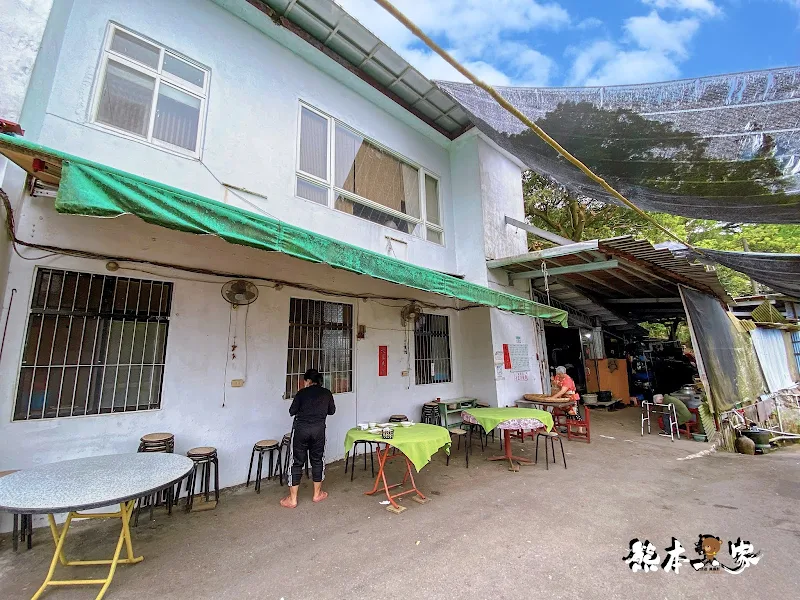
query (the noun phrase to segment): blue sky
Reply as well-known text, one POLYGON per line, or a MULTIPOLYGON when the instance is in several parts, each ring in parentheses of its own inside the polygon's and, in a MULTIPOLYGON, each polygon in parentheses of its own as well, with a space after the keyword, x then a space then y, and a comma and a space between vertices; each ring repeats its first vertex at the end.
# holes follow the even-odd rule
MULTIPOLYGON (((474 72, 491 84, 540 86, 603 85, 649 82, 800 64, 800 0, 395 0, 395 5, 474 72)), ((371 0, 336 0, 339 4, 431 79, 464 80, 438 56, 433 55, 393 18, 371 0)))

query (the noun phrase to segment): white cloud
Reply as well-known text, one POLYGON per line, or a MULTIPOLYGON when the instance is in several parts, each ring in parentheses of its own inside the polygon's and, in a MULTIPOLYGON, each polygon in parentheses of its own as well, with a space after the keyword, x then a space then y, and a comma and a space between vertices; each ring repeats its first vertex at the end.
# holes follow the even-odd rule
MULTIPOLYGON (((570 16, 566 10, 556 3, 527 0, 496 0, 490 5, 483 0, 439 0, 433 1, 397 0, 393 3, 425 32, 435 38, 477 75, 489 83, 497 85, 528 84, 534 82, 538 85, 546 84, 554 68, 554 62, 532 47, 518 42, 510 42, 507 38, 523 35, 539 29, 558 29, 570 24, 570 16)), ((348 12, 429 78, 459 80, 465 79, 437 56, 422 46, 415 36, 372 0, 335 0, 348 12)))
MULTIPOLYGON (((607 85, 640 83, 673 79, 680 75, 680 63, 689 57, 691 42, 698 31, 703 17, 699 15, 673 20, 665 19, 654 9, 647 15, 630 17, 623 22, 624 38, 620 41, 599 40, 586 46, 570 49, 567 54, 572 60, 569 82, 573 85, 607 85)), ((701 6, 701 0, 646 0, 652 4, 660 3, 687 6, 701 6)))
POLYGON ((577 23, 576 28, 580 30, 586 30, 595 28, 599 27, 603 25, 603 21, 597 18, 593 17, 589 17, 584 19, 577 23))
POLYGON ((659 81, 673 79, 679 76, 680 72, 674 61, 664 54, 656 51, 640 50, 633 51, 620 51, 615 54, 612 59, 606 62, 592 75, 585 80, 585 85, 592 86, 627 84, 633 83, 659 81))
POLYGON ((687 45, 699 28, 700 22, 694 18, 688 18, 675 21, 667 21, 661 18, 656 11, 652 11, 649 15, 633 17, 626 20, 624 29, 637 45, 643 49, 674 55, 680 58, 685 58, 688 53, 687 45))
MULTIPOLYGON (((644 3, 659 9, 669 9, 680 10, 710 16, 715 16, 721 12, 720 7, 711 0, 643 0, 644 3)), ((800 0, 789 0, 799 2, 800 0)))
POLYGON ((584 85, 596 69, 599 64, 609 61, 618 53, 618 49, 616 45, 609 41, 599 40, 582 49, 573 48, 567 53, 575 57, 573 63, 568 84, 573 85, 584 85))

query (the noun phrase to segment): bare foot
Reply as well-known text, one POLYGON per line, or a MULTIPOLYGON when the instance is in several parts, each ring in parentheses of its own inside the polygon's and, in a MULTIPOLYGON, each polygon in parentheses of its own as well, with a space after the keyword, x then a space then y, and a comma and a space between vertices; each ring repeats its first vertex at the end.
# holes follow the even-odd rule
POLYGON ((328 493, 324 491, 322 491, 319 493, 320 494, 313 497, 313 502, 317 503, 322 501, 326 499, 328 497, 328 493))
POLYGON ((293 502, 290 496, 287 496, 280 501, 280 505, 286 508, 294 508, 298 505, 296 501, 293 502))

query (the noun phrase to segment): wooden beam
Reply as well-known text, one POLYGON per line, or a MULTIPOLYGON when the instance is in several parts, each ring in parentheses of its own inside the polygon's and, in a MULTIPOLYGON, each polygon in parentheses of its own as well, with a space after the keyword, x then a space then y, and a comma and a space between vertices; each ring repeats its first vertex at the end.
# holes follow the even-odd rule
POLYGON ((539 261, 543 259, 571 255, 586 251, 597 250, 598 244, 596 239, 591 241, 574 243, 566 245, 558 246, 515 256, 491 260, 487 260, 487 268, 492 269, 500 268, 521 263, 539 261))
POLYGON ((606 300, 607 303, 612 304, 650 304, 673 303, 680 303, 681 299, 678 297, 657 297, 655 298, 651 297, 649 298, 636 298, 610 299, 606 300))
POLYGON ((506 216, 505 219, 506 224, 522 229, 536 236, 556 244, 559 245, 569 245, 575 243, 574 241, 521 221, 506 216))
MULTIPOLYGON (((617 268, 620 263, 616 260, 604 261, 552 268, 547 270, 548 276, 553 276, 574 273, 580 273, 617 268)), ((525 279, 535 279, 544 278, 544 273, 540 270, 530 271, 510 274, 510 280, 525 279)))

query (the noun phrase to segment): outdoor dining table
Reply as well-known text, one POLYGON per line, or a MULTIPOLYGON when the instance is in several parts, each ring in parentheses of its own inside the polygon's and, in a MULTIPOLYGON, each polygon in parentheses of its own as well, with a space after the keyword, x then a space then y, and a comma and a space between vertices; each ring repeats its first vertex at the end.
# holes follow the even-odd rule
POLYGON ((418 423, 408 427, 393 423, 393 438, 385 440, 380 433, 375 434, 355 428, 349 430, 345 437, 345 453, 351 449, 355 441, 363 440, 378 444, 377 456, 378 454, 379 469, 372 490, 365 492, 365 495, 373 495, 382 488, 390 505, 386 508, 398 514, 406 509, 399 505, 395 499, 408 494, 415 494, 411 499, 423 504, 429 500, 417 489, 412 470, 412 464, 417 473, 430 462, 432 456, 442 448, 449 454, 451 442, 450 433, 446 428, 436 425, 418 423), (403 459, 405 463, 404 477, 400 483, 388 484, 384 466, 393 459, 403 459), (411 488, 395 494, 390 493, 392 489, 405 485, 409 481, 411 488), (390 453, 390 449, 397 450, 390 453))
POLYGON ((553 430, 553 417, 549 412, 536 409, 509 407, 505 408, 480 408, 468 409, 462 412, 463 422, 480 425, 487 433, 498 427, 504 433, 504 455, 489 457, 488 460, 492 461, 507 460, 509 464, 509 470, 518 471, 519 467, 515 463, 521 464, 533 462, 529 459, 513 455, 511 451, 511 431, 528 430, 534 431, 540 429, 553 430))
POLYGON ((20 514, 47 514, 55 546, 55 551, 45 581, 31 599, 36 600, 49 586, 102 585, 96 600, 103 597, 111 583, 118 564, 133 564, 143 561, 143 556, 134 557, 129 525, 135 502, 139 498, 162 491, 186 477, 193 468, 193 462, 188 457, 167 453, 137 453, 89 457, 47 464, 18 471, 0 479, 0 510, 20 514), (67 560, 64 551, 65 540, 71 524, 75 519, 115 519, 121 519, 121 530, 112 559, 101 560, 67 560), (111 565, 107 577, 103 579, 77 579, 57 580, 53 578, 58 562, 65 566, 86 566, 111 565), (79 511, 114 505, 119 504, 119 512, 83 513, 79 511), (60 532, 54 516, 59 513, 68 513, 60 532), (126 548, 127 558, 119 558, 124 544, 126 548))

